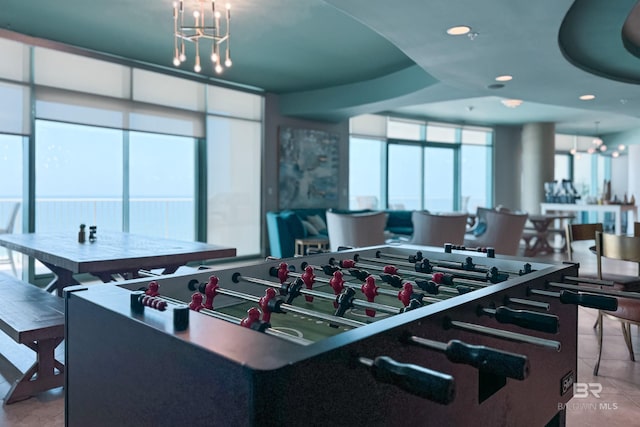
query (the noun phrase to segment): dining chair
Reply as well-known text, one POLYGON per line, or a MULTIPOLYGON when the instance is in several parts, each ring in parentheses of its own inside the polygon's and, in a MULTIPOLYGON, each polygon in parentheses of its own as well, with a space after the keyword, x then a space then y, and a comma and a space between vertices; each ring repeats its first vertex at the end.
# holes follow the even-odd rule
MULTIPOLYGON (((618 297, 618 309, 614 311, 609 311, 599 310, 597 324, 599 325, 598 332, 598 354, 593 373, 594 377, 598 374, 602 353, 604 329, 603 324, 603 320, 607 318, 615 320, 621 323, 622 332, 629 354, 631 362, 635 360, 632 343, 631 330, 631 325, 640 326, 640 300, 630 298, 618 297)), ((630 262, 637 263, 640 272, 640 236, 631 236, 610 234, 597 231, 595 235, 598 278, 603 279, 602 259, 607 258, 630 262)))
MULTIPOLYGON (((581 250, 573 243, 580 242, 587 242, 592 241, 595 245, 595 240, 596 232, 604 232, 603 223, 586 223, 584 224, 566 224, 565 231, 567 246, 568 260, 573 262, 590 263, 595 261, 592 251, 585 247, 589 244, 583 245, 585 250, 581 250)), ((581 274, 578 276, 586 278, 600 278, 608 281, 612 281, 616 290, 640 292, 640 277, 631 276, 627 275, 608 272, 602 272, 601 277, 597 275, 581 274)))
POLYGON ((477 207, 477 219, 473 234, 467 233, 464 240, 464 245, 468 247, 493 247, 496 254, 510 255, 513 256, 517 254, 525 224, 529 215, 525 212, 515 212, 507 210, 500 210, 477 207))
POLYGON ((371 212, 352 214, 338 213, 330 211, 326 212, 327 227, 330 247, 332 251, 336 251, 341 247, 361 247, 377 245, 385 243, 385 229, 388 215, 384 212, 371 212))
POLYGON ((604 231, 602 223, 586 223, 584 224, 567 224, 565 227, 565 236, 567 243, 567 252, 569 261, 574 261, 574 250, 573 243, 581 241, 595 241, 595 234, 597 231, 602 232, 604 231))
MULTIPOLYGON (((17 216, 21 205, 18 201, 13 207, 9 216, 7 224, 4 228, 0 228, 0 234, 9 234, 13 233, 17 216)), ((17 271, 16 269, 12 251, 5 247, 7 254, 7 259, 0 260, 0 263, 6 263, 10 264, 14 275, 17 276, 17 271)))
POLYGON ((415 211, 411 213, 414 230, 410 243, 420 245, 441 247, 446 243, 450 243, 456 245, 463 245, 468 215, 465 213, 431 213, 423 211, 415 211))

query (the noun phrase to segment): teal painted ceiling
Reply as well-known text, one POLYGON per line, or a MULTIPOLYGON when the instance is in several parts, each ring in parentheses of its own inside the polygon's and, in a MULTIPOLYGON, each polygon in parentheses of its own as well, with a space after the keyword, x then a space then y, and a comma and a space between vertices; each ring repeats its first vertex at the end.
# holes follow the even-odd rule
MULTIPOLYGON (((554 121, 558 132, 593 134, 597 120, 601 134, 640 129, 640 59, 629 51, 629 37, 622 37, 622 29, 637 0, 483 0, 399 0, 395 2, 376 0, 229 0, 232 6, 232 42, 233 66, 218 77, 208 65, 203 65, 202 75, 279 94, 282 113, 303 118, 338 121, 357 114, 385 112, 430 119, 482 125, 554 121), (477 37, 446 35, 448 26, 469 25, 477 37), (507 74, 514 77, 501 88, 492 89, 496 76, 507 74), (513 97, 525 101, 519 108, 507 108, 499 101, 513 97), (594 94, 597 98, 587 102, 577 99, 582 94, 594 94)), ((172 0, 59 0, 55 1, 1 0, 0 36, 18 38, 24 35, 36 38, 37 43, 90 51, 173 71, 172 0)), ((198 1, 184 0, 187 6, 198 1)))

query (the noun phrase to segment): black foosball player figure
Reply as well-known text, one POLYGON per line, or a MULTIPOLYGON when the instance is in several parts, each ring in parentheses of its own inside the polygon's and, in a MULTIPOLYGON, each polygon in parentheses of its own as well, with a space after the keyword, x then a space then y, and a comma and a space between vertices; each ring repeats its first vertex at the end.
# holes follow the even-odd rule
POLYGON ((97 232, 97 226, 90 226, 89 229, 89 240, 90 242, 94 242, 97 238, 96 234, 97 232))

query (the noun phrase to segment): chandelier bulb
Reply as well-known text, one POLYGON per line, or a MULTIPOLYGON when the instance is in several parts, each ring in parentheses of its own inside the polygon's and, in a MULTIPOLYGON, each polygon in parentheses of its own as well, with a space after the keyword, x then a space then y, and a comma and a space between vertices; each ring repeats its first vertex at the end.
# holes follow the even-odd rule
POLYGON ((174 39, 175 53, 171 61, 176 66, 187 60, 185 48, 185 41, 195 43, 195 64, 193 68, 197 73, 202 70, 200 59, 199 42, 209 39, 213 44, 210 57, 216 73, 222 73, 225 67, 230 67, 232 63, 229 53, 230 25, 230 4, 226 3, 226 9, 217 10, 215 0, 211 0, 211 9, 205 8, 206 0, 198 0, 197 9, 192 12, 195 22, 191 25, 184 26, 184 17, 192 13, 184 10, 184 0, 172 0, 174 16, 174 39), (227 52, 223 61, 221 51, 218 45, 225 43, 227 52))
POLYGON ((604 145, 600 145, 599 150, 603 152, 607 150, 607 146, 603 144, 604 145))

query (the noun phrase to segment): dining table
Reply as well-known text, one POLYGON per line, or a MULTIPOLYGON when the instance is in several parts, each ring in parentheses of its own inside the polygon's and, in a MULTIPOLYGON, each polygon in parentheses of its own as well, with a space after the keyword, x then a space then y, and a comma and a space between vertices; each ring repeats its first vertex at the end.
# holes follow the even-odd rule
POLYGON ((93 239, 80 243, 77 234, 60 232, 39 232, 19 234, 9 234, 0 236, 0 245, 34 258, 40 262, 53 272, 54 278, 45 289, 50 292, 55 292, 61 297, 64 287, 79 284, 73 274, 88 273, 107 283, 116 280, 118 275, 127 279, 140 277, 140 271, 160 269, 160 274, 172 274, 180 267, 192 262, 202 262, 213 259, 233 257, 237 254, 235 248, 193 241, 187 241, 121 232, 101 232, 93 239))
MULTIPOLYGON (((531 228, 527 229, 523 232, 523 238, 526 244, 524 252, 525 256, 535 256, 543 254, 549 254, 555 252, 555 248, 548 242, 552 231, 551 226, 558 220, 563 221, 573 219, 574 215, 567 213, 546 213, 542 214, 530 214, 527 221, 531 224, 531 228)), ((561 228, 558 232, 563 235, 561 228)))

